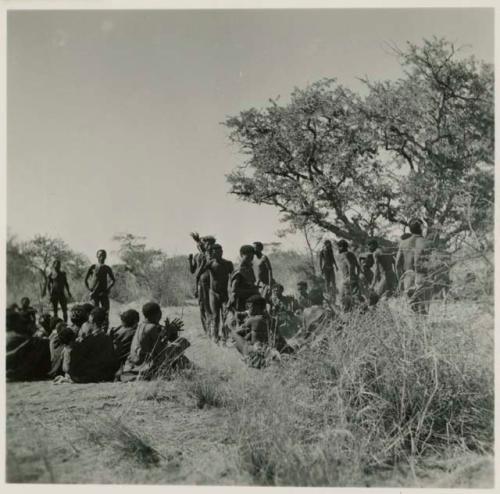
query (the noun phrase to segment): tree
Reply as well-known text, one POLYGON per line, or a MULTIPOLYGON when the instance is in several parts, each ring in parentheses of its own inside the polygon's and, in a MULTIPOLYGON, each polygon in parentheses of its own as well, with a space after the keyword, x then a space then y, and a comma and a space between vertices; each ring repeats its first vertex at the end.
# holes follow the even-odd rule
POLYGON ((331 79, 320 81, 301 90, 294 89, 289 103, 280 105, 273 99, 265 109, 249 109, 225 120, 230 140, 238 146, 246 158, 228 177, 232 193, 249 202, 277 206, 290 225, 299 229, 306 225, 314 225, 345 239, 363 242, 370 236, 384 237, 397 226, 407 225, 412 216, 423 217, 437 240, 448 246, 451 241, 470 235, 471 230, 484 232, 491 229, 493 196, 494 117, 493 112, 493 72, 491 66, 469 58, 460 58, 454 46, 444 40, 434 39, 419 46, 409 44, 406 51, 397 50, 405 75, 397 81, 365 82, 370 92, 364 100, 331 79))
POLYGON ((229 139, 238 146, 247 159, 227 176, 232 193, 249 202, 276 206, 284 215, 284 219, 301 229, 308 224, 313 224, 344 238, 362 240, 374 232, 379 214, 367 199, 390 193, 390 189, 385 190, 377 161, 376 132, 360 110, 362 102, 355 94, 339 85, 331 78, 313 84, 302 90, 295 89, 288 104, 281 105, 275 100, 270 100, 270 105, 260 110, 254 108, 242 112, 237 116, 227 118, 224 124, 230 131, 229 139))
POLYGON ((433 39, 418 46, 409 43, 406 51, 396 49, 406 76, 394 82, 366 82, 371 91, 363 106, 363 112, 378 130, 380 147, 387 155, 387 162, 393 170, 392 187, 394 194, 383 206, 384 218, 405 225, 413 215, 424 218, 436 239, 448 246, 451 240, 468 236, 472 230, 486 232, 492 225, 494 137, 493 70, 490 65, 478 62, 473 57, 459 58, 459 50, 443 39, 433 39))
POLYGON ((45 296, 47 287, 48 277, 53 261, 57 259, 60 260, 64 270, 74 279, 82 279, 88 261, 85 256, 71 250, 63 240, 43 235, 36 235, 32 240, 22 243, 20 250, 29 267, 33 273, 37 274, 39 292, 41 299, 45 296))
MULTIPOLYGON (((187 261, 184 257, 178 257, 168 258, 167 254, 160 249, 149 248, 144 241, 146 238, 127 233, 114 235, 113 240, 120 243, 118 253, 123 264, 115 267, 118 287, 126 281, 124 276, 127 272, 132 275, 139 288, 148 296, 162 304, 166 305, 183 303, 190 294, 190 282, 188 274, 187 261)), ((125 293, 116 295, 127 298, 125 293)))

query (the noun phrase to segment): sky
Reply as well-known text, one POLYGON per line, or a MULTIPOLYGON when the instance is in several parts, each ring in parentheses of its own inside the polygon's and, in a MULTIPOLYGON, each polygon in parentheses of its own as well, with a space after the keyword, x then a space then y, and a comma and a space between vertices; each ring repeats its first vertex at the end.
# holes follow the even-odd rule
POLYGON ((194 251, 189 231, 216 235, 229 258, 235 258, 240 245, 254 241, 283 242, 282 248, 303 246, 300 237, 277 238, 276 231, 284 227, 275 208, 244 203, 231 194, 225 176, 244 159, 229 141, 227 129, 220 122, 250 107, 262 107, 277 95, 286 98, 293 89, 330 76, 354 90, 363 91, 359 78, 367 75, 371 80, 394 79, 401 75, 399 63, 387 46, 393 43, 403 48, 407 41, 418 43, 435 35, 468 47, 463 51, 493 64, 493 10, 483 9, 333 9, 329 10, 169 11, 9 11, 7 21, 7 217, 9 231, 24 240, 40 233, 63 238, 70 246, 92 258, 99 247, 112 251, 118 247, 111 239, 115 233, 127 232, 147 237, 147 243, 174 255, 194 251))

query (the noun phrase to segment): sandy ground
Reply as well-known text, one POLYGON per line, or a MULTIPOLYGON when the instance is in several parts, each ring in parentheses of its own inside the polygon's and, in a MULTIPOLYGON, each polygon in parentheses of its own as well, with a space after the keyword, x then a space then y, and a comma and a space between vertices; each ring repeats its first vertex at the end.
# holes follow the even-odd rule
MULTIPOLYGON (((182 380, 152 383, 54 384, 50 381, 27 383, 8 383, 7 388, 7 482, 189 484, 252 484, 252 478, 238 467, 236 445, 228 430, 229 412, 224 408, 198 408, 196 399, 184 391, 182 380), (120 448, 110 437, 110 419, 117 419, 137 434, 160 453, 159 462, 153 467, 137 460, 137 456, 120 448)), ((186 355, 198 366, 232 373, 247 371, 236 350, 216 346, 203 335, 197 307, 192 305, 182 308, 170 308, 164 311, 164 315, 183 318, 186 328, 184 335, 192 343, 186 355)), ((467 487, 490 487, 493 473, 492 458, 474 457, 459 464, 452 474, 437 470, 419 481, 420 485, 436 485, 444 482, 446 486, 467 487)), ((373 480, 366 483, 394 486, 408 483, 407 473, 373 480)), ((114 304, 111 322, 117 325, 119 312, 127 307, 114 304)), ((141 304, 132 304, 136 309, 141 304)))

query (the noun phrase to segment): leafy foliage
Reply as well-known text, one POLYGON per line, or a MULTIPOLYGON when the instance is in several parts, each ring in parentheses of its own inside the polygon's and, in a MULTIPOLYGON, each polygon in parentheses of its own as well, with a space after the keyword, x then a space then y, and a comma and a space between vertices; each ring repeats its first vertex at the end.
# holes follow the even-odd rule
POLYGON ((276 206, 293 228, 300 229, 307 225, 313 225, 349 240, 364 241, 369 236, 385 236, 396 225, 406 225, 412 216, 422 216, 443 243, 470 235, 473 230, 490 231, 492 222, 494 125, 493 106, 493 68, 472 58, 461 59, 451 42, 434 38, 420 46, 409 44, 406 51, 397 50, 405 76, 396 81, 365 82, 370 92, 364 99, 330 79, 321 80, 303 89, 294 89, 287 104, 272 100, 266 108, 246 110, 225 120, 230 140, 237 145, 246 158, 228 177, 232 193, 249 202, 276 206))

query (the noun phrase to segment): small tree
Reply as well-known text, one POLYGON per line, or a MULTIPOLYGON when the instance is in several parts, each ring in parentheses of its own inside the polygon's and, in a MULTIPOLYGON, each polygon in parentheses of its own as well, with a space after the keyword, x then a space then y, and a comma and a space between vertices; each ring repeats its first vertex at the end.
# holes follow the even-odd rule
POLYGON ((88 261, 84 256, 71 250, 63 240, 43 235, 37 235, 31 240, 23 243, 20 250, 27 264, 33 273, 37 274, 40 299, 46 295, 48 277, 53 261, 57 259, 60 260, 63 267, 73 279, 82 279, 88 261))

